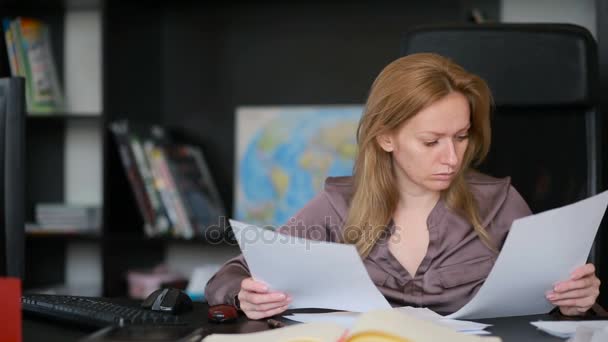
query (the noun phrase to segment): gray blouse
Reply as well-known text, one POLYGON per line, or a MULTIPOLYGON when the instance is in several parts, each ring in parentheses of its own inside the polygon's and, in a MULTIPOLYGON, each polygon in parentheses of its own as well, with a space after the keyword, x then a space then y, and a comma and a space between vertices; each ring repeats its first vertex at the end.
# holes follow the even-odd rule
MULTIPOLYGON (((363 262, 372 280, 387 299, 394 305, 405 305, 427 307, 437 312, 450 313, 458 310, 472 298, 488 275, 498 255, 479 239, 471 224, 448 208, 443 200, 439 200, 430 213, 427 222, 429 233, 429 244, 426 254, 415 275, 411 275, 389 251, 388 242, 395 227, 390 224, 363 262)), ((322 241, 342 242, 342 230, 353 189, 352 177, 331 177, 326 180, 324 189, 279 230, 283 233, 322 241)), ((497 248, 501 248, 513 220, 532 214, 530 209, 520 195, 510 184, 510 178, 499 179, 471 171, 466 177, 478 205, 482 223, 497 248)), ((226 262, 207 284, 205 294, 210 305, 221 304, 234 304, 242 279, 251 276, 242 255, 226 262)))

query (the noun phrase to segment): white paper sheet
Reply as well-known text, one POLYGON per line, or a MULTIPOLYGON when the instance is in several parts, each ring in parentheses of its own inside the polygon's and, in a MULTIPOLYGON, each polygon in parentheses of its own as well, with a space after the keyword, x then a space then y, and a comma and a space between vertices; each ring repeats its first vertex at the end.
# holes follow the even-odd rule
POLYGON ((514 221, 504 245, 490 274, 474 298, 461 309, 446 317, 473 319, 547 313, 553 306, 545 297, 545 293, 552 289, 554 283, 568 279, 575 268, 585 264, 598 228, 608 204, 608 190, 600 194, 566 206, 523 218, 514 221))
POLYGON ((608 321, 604 320, 605 321, 538 321, 530 323, 539 329, 549 334, 562 338, 566 338, 574 336, 576 332, 580 327, 584 327, 592 329, 599 332, 605 330, 608 334, 608 321))
MULTIPOLYGON (((419 319, 433 322, 437 324, 442 325, 459 332, 475 334, 486 334, 485 328, 491 325, 469 321, 448 319, 438 314, 427 308, 401 307, 394 309, 419 319)), ((315 313, 311 314, 301 313, 296 313, 284 316, 286 318, 303 323, 324 322, 336 323, 348 329, 352 328, 360 314, 355 312, 333 312, 329 313, 315 313)))
POLYGON ((236 221, 230 219, 230 224, 254 279, 267 283, 272 290, 285 292, 293 298, 289 308, 323 308, 363 312, 375 309, 391 308, 390 305, 371 280, 356 250, 353 245, 314 241, 295 237, 236 221))

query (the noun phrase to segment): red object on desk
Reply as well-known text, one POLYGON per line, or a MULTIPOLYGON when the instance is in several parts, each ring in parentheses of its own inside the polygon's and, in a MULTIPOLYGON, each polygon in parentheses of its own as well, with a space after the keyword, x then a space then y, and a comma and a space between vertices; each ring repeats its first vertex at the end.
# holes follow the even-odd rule
POLYGON ((230 305, 222 304, 210 306, 208 312, 208 321, 216 323, 224 323, 233 322, 237 319, 238 315, 236 307, 230 305))
POLYGON ((0 307, 0 341, 9 341, 22 342, 22 323, 21 300, 21 281, 16 278, 0 278, 0 303, 3 303, 0 307))

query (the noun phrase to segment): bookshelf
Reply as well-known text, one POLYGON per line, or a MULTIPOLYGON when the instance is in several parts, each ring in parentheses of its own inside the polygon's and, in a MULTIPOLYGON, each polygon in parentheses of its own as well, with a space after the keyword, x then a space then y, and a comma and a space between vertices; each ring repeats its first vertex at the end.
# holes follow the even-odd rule
MULTIPOLYGON (((34 208, 37 203, 77 203, 83 199, 90 204, 101 205, 101 172, 100 168, 101 152, 101 141, 91 144, 87 142, 91 134, 101 135, 103 114, 99 106, 81 107, 67 106, 65 111, 49 113, 43 115, 28 113, 26 119, 26 222, 35 222, 34 208), (79 161, 78 152, 89 154, 90 158, 79 161), (95 172, 88 171, 86 163, 94 165, 95 172), (92 175, 87 179, 83 174, 92 175), (83 145, 87 152, 82 151, 83 145), (99 159, 97 163, 90 162, 99 159)), ((35 233, 26 233, 26 275, 24 282, 24 289, 44 289, 52 287, 70 285, 71 275, 78 272, 69 265, 74 250, 85 244, 90 252, 79 256, 91 262, 91 270, 101 263, 100 255, 101 241, 100 234, 72 232, 47 234, 35 233)), ((47 24, 50 30, 52 53, 60 82, 66 96, 66 79, 71 77, 69 85, 79 87, 74 83, 89 84, 93 81, 74 74, 74 54, 78 52, 78 42, 73 42, 69 35, 75 28, 67 26, 72 22, 68 17, 86 12, 101 11, 102 5, 101 1, 56 1, 0 0, 0 10, 3 18, 13 18, 19 16, 35 18, 47 24)), ((10 76, 9 69, 2 69, 2 77, 10 76)), ((97 279, 101 277, 101 266, 97 267, 99 275, 97 279)), ((98 283, 96 292, 101 293, 101 287, 98 283)), ((102 68, 100 64, 95 66, 98 69, 102 68)))

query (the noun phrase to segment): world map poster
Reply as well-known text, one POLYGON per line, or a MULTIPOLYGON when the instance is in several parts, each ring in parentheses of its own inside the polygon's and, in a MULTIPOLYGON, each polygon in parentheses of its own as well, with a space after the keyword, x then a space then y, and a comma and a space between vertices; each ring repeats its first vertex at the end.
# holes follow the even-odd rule
POLYGON ((364 107, 352 105, 346 106, 329 105, 325 106, 289 106, 239 107, 236 111, 235 185, 234 196, 235 201, 233 217, 237 220, 265 227, 278 227, 284 224, 323 188, 325 178, 329 176, 340 176, 351 175, 356 151, 356 129, 364 107))

